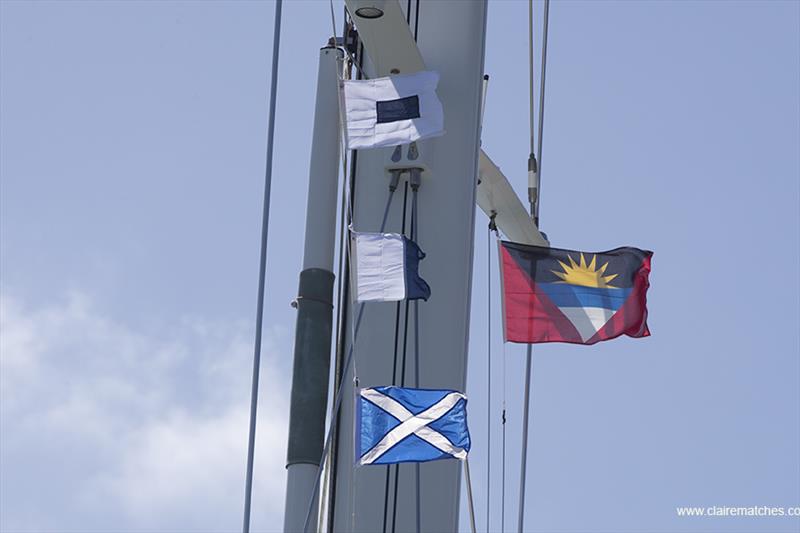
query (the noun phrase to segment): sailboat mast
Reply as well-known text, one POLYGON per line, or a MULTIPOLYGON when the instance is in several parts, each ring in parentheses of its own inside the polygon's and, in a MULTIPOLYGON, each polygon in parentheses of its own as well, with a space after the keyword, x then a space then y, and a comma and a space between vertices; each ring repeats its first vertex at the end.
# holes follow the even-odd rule
MULTIPOLYGON (((486 16, 486 2, 399 2, 395 0, 345 0, 363 46, 364 72, 371 78, 433 70, 441 76, 436 92, 444 107, 446 135, 410 145, 359 151, 353 182, 353 226, 358 231, 375 231, 380 227, 393 167, 421 168, 415 240, 427 254, 421 273, 434 292, 428 301, 419 303, 419 330, 404 306, 367 304, 354 352, 360 388, 392 384, 392 376, 420 374, 419 387, 465 390, 466 382, 475 211, 486 16), (419 341, 419 369, 412 355, 417 337, 419 341), (400 355, 406 351, 410 356, 393 358, 395 337, 400 355)), ((338 421, 331 491, 334 496, 329 531, 382 531, 384 526, 395 531, 415 531, 419 522, 422 531, 457 531, 461 490, 461 467, 455 459, 420 464, 420 492, 418 496, 415 465, 405 464, 390 468, 390 482, 386 484, 386 467, 375 466, 353 467, 354 439, 354 401, 343 401, 338 421)), ((391 205, 385 231, 402 233, 402 219, 410 217, 411 207, 398 200, 391 205)), ((352 368, 339 394, 346 399, 354 397, 352 368)), ((352 315, 342 327, 352 332, 352 315)), ((403 172, 401 181, 411 180, 414 173, 403 172)), ((406 190, 402 181, 397 191, 406 190)))
MULTIPOLYGON (((297 298, 294 305, 297 309, 287 460, 287 487, 285 507, 284 532, 302 531, 316 482, 323 449, 329 380, 333 306, 334 260, 340 139, 339 132, 337 73, 343 53, 331 44, 320 50, 307 205, 304 257, 297 298)), ((308 531, 316 531, 316 513, 312 513, 312 521, 308 531)))

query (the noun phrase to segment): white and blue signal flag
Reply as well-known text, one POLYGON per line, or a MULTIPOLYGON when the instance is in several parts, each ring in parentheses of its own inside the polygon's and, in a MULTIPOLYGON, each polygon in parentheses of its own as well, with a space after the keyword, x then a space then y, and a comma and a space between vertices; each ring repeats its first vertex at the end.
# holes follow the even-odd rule
POLYGON ((439 77, 438 73, 433 71, 421 71, 415 73, 363 80, 346 80, 342 82, 342 105, 346 122, 345 133, 348 149, 364 149, 405 144, 421 139, 444 135, 444 117, 442 104, 436 93, 439 77))
POLYGON ((419 263, 426 256, 416 243, 400 234, 390 233, 373 233, 351 232, 351 270, 353 278, 354 295, 357 302, 376 301, 394 301, 418 299, 428 300, 431 293, 430 286, 419 276, 419 263))
POLYGON ((466 459, 470 446, 470 437, 467 425, 466 396, 458 391, 419 389, 390 386, 360 389, 357 400, 356 457, 358 465, 377 464, 391 464, 405 462, 424 462, 447 458, 466 459))

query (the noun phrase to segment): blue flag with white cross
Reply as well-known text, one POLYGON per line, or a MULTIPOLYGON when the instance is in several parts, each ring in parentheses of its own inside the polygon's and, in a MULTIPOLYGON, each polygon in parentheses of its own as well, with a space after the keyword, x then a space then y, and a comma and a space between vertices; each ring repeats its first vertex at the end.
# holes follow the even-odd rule
POLYGON ((404 388, 393 386, 360 389, 357 400, 356 457, 358 465, 377 464, 391 464, 405 462, 424 462, 447 458, 466 459, 470 446, 470 438, 467 425, 466 406, 467 400, 465 395, 457 391, 404 388))

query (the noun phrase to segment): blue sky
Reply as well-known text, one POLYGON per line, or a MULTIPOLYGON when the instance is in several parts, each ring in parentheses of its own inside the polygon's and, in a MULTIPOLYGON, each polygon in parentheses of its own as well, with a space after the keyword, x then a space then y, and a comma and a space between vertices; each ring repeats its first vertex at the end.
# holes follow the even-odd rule
MULTIPOLYGON (((273 6, 271 2, 3 2, 0 15, 0 531, 235 531, 240 526, 263 173, 273 6)), ((652 337, 581 346, 547 345, 535 347, 526 530, 573 532, 796 532, 800 519, 677 518, 675 506, 800 506, 800 4, 793 2, 572 2, 552 4, 541 205, 542 226, 555 246, 591 250, 631 245, 655 250, 649 306, 652 337)), ((290 1, 284 7, 255 496, 254 530, 277 531, 282 520, 286 426, 294 318, 291 306, 301 261, 317 52, 330 34, 329 3, 290 1)), ((527 2, 490 2, 485 71, 491 75, 482 145, 523 193, 527 153, 527 2)), ((484 216, 477 216, 469 387, 478 523, 485 524, 487 251, 484 216)), ((493 289, 493 449, 498 452, 502 391, 508 404, 506 525, 515 524, 524 347, 500 343, 496 278, 493 289)), ((499 531, 500 463, 496 454, 491 467, 492 530, 499 531)))

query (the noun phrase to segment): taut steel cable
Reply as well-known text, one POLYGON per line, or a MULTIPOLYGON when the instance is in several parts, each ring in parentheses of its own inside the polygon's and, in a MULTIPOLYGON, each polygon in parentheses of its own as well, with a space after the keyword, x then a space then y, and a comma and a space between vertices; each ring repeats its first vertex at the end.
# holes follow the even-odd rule
MULTIPOLYGON (((532 344, 527 344, 523 415, 523 426, 520 473, 520 488, 518 512, 518 532, 522 533, 524 525, 524 517, 526 482, 529 412, 529 407, 531 394, 532 354, 532 344)), ((549 0, 544 0, 542 55, 542 65, 540 85, 538 147, 538 158, 536 186, 536 194, 532 201, 532 209, 536 226, 539 227, 539 207, 541 175, 541 164, 543 129, 545 74, 546 68, 547 36, 549 13, 549 0)), ((533 1, 529 0, 530 78, 531 132, 531 154, 533 158, 533 54, 534 47, 532 27, 533 7, 533 1)))
POLYGON ((269 110, 264 193, 263 204, 259 275, 258 282, 256 319, 251 397, 245 489, 245 496, 243 516, 243 533, 249 533, 250 525, 255 440, 262 333, 268 235, 272 172, 276 99, 277 86, 282 4, 282 0, 277 0, 275 8, 269 110))

